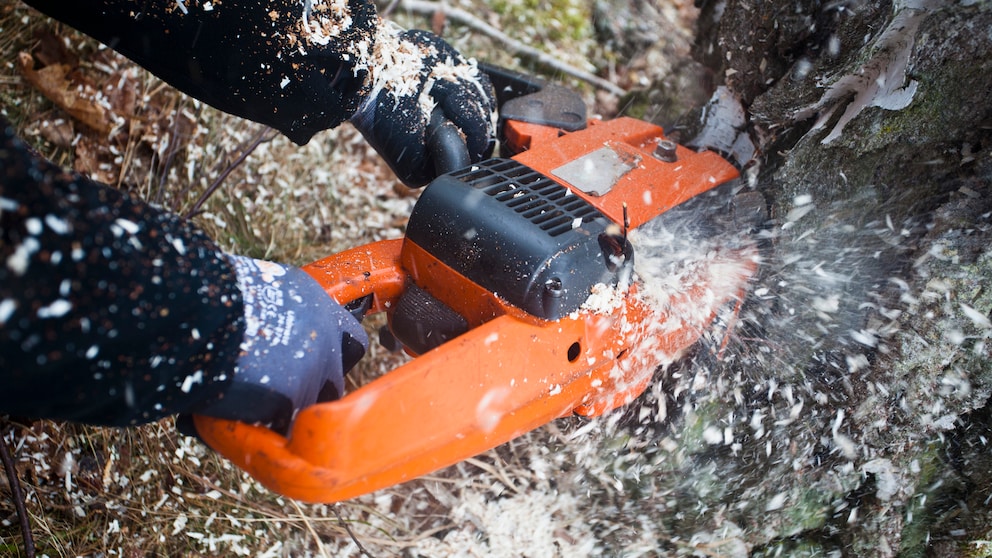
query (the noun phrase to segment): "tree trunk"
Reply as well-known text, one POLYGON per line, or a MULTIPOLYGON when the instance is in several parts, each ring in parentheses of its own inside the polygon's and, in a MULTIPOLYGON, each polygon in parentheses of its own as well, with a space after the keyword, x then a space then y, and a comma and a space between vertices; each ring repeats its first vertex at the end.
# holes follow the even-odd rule
POLYGON ((652 429, 633 427, 624 452, 635 455, 639 475, 623 477, 631 497, 620 510, 644 509, 647 500, 674 553, 727 555, 968 556, 992 535, 992 412, 987 405, 992 384, 989 348, 992 322, 992 7, 986 2, 945 3, 929 0, 854 3, 702 1, 695 53, 743 104, 759 155, 748 170, 749 186, 767 199, 771 220, 765 233, 762 273, 743 309, 738 348, 722 361, 703 356, 664 375, 643 406, 666 404, 667 422, 652 429))

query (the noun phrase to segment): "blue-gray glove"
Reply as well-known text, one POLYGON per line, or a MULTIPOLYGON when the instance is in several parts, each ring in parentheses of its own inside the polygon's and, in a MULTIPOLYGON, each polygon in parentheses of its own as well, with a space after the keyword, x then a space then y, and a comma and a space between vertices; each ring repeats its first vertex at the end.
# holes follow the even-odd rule
POLYGON ((428 32, 415 30, 404 30, 384 21, 379 27, 368 69, 367 96, 351 120, 368 142, 386 161, 400 180, 410 187, 420 187, 435 177, 434 162, 426 145, 428 124, 435 109, 456 126, 465 140, 471 162, 478 161, 491 155, 495 144, 495 94, 487 76, 440 38, 428 32))
POLYGON ((363 355, 368 343, 366 334, 358 320, 331 298, 317 282, 301 269, 239 256, 227 256, 235 268, 238 283, 243 295, 247 327, 232 382, 218 399, 192 411, 198 414, 264 425, 283 434, 287 431, 297 411, 317 402, 337 399, 344 394, 344 375, 363 355))

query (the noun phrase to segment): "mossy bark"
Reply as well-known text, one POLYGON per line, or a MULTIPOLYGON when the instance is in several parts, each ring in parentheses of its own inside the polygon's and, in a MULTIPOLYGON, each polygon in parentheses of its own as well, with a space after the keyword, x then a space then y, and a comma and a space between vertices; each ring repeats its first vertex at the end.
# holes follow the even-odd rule
POLYGON ((667 405, 667 422, 650 427, 632 424, 626 451, 638 455, 641 503, 650 501, 673 553, 769 556, 960 556, 983 555, 980 542, 992 536, 992 412, 988 406, 992 385, 992 127, 992 8, 988 2, 869 2, 853 3, 702 1, 695 56, 740 98, 750 118, 748 131, 762 154, 750 169, 751 187, 765 195, 771 214, 762 275, 743 311, 737 351, 722 361, 703 355, 665 372, 640 408, 667 405), (700 442, 699 432, 714 426, 727 433, 722 441, 700 442))

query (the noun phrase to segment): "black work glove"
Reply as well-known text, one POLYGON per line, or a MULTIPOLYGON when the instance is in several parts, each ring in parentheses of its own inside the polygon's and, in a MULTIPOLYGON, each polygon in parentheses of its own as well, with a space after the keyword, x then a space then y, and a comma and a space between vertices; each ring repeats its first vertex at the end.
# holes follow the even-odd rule
POLYGON ((238 283, 244 298, 247 327, 232 382, 219 398, 192 410, 198 414, 264 425, 280 433, 287 431, 297 411, 317 402, 337 399, 344 394, 344 375, 364 354, 368 341, 364 330, 356 319, 329 296, 317 282, 301 269, 244 257, 228 256, 235 268, 238 283))
POLYGON ((476 162, 491 155, 495 144, 495 95, 486 75, 437 36, 427 32, 415 30, 406 31, 384 21, 376 37, 374 51, 369 64, 368 94, 351 120, 368 142, 386 161, 400 180, 410 187, 420 187, 435 177, 434 162, 426 145, 427 126, 436 107, 444 117, 455 125, 464 137, 471 161, 476 162))

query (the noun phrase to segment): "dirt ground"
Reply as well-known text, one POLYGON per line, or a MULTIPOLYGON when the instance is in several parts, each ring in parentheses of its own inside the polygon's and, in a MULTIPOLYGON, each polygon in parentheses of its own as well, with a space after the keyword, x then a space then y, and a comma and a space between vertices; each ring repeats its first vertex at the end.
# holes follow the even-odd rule
MULTIPOLYGON (((638 526, 584 515, 583 501, 592 493, 618 496, 607 474, 581 472, 582 464, 598 460, 596 445, 575 449, 598 425, 559 421, 502 447, 421 479, 336 505, 303 505, 269 492, 195 440, 177 434, 170 419, 140 428, 117 430, 44 422, 2 422, 3 442, 14 456, 39 556, 461 556, 577 556, 598 554, 603 537, 625 536, 629 556, 653 552, 649 543, 638 544, 638 526)), ((189 216, 229 251, 298 265, 361 243, 400 236, 417 195, 400 185, 349 125, 322 133, 303 148, 256 124, 220 113, 177 92, 113 52, 12 0, 0 0, 0 108, 25 139, 54 161, 189 216)), ((530 47, 631 90, 646 87, 687 57, 694 10, 689 2, 650 3, 649 17, 633 8, 641 2, 466 0, 452 3, 530 47)), ((467 55, 561 80, 582 90, 594 112, 609 118, 622 107, 619 97, 540 65, 452 17, 404 10, 402 1, 389 16, 408 26, 436 29, 467 55)), ((0 555, 26 555, 7 477, 0 479, 0 555)), ((395 367, 400 358, 376 346, 350 378, 357 383, 395 367)))

